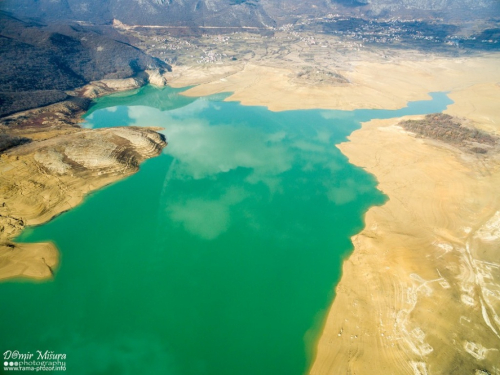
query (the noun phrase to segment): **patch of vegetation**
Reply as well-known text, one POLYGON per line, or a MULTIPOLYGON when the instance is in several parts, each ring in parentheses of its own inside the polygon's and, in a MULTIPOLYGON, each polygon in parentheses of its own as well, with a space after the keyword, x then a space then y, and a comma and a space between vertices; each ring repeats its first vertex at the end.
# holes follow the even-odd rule
POLYGON ((487 152, 487 150, 483 148, 479 147, 472 147, 470 150, 471 152, 479 154, 486 154, 487 152))
POLYGON ((10 136, 10 135, 4 133, 0 133, 0 153, 2 153, 7 150, 14 147, 30 142, 31 142, 31 140, 27 138, 23 137, 10 136))
POLYGON ((39 107, 62 101, 68 98, 67 94, 61 91, 55 90, 43 90, 39 91, 6 92, 0 92, 0 116, 5 116, 17 112, 39 107))
POLYGON ((308 66, 303 68, 297 75, 296 78, 304 82, 308 82, 314 84, 327 84, 334 85, 345 84, 349 82, 345 77, 335 72, 308 66))
POLYGON ((399 123, 404 129, 415 133, 419 136, 439 140, 446 143, 458 146, 464 146, 473 145, 470 151, 481 154, 487 153, 487 149, 476 145, 494 146, 496 142, 495 138, 489 134, 476 128, 464 126, 459 120, 450 115, 439 113, 426 115, 423 120, 407 120, 399 123))

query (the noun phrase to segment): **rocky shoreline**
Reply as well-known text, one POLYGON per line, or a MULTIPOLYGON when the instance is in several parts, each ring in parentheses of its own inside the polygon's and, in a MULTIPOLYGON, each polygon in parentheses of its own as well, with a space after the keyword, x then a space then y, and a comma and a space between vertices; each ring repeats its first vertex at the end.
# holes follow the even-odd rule
POLYGON ((138 88, 148 83, 163 87, 167 82, 159 71, 147 71, 137 77, 121 80, 106 80, 93 82, 75 91, 72 99, 40 108, 19 113, 3 118, 0 123, 0 130, 3 138, 15 142, 0 155, 0 195, 2 199, 0 206, 0 280, 18 277, 44 279, 52 277, 58 264, 58 251, 51 243, 30 244, 18 244, 12 241, 27 226, 41 224, 81 203, 86 194, 136 172, 144 160, 159 155, 166 144, 164 136, 156 132, 157 128, 124 127, 89 130, 80 127, 81 116, 88 108, 92 98, 115 92, 138 88))

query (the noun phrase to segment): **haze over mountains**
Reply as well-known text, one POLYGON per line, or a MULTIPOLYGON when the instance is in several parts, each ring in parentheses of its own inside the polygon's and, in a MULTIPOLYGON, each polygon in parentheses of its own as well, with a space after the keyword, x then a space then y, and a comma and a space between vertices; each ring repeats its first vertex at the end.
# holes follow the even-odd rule
POLYGON ((294 21, 301 17, 325 16, 330 13, 351 16, 359 16, 371 18, 388 18, 393 17, 434 19, 439 18, 449 21, 500 18, 500 1, 495 0, 324 0, 146 0, 7 0, 2 3, 2 9, 19 16, 36 18, 47 21, 65 21, 69 20, 105 24, 117 19, 126 24, 135 25, 201 26, 224 27, 271 27, 294 21))

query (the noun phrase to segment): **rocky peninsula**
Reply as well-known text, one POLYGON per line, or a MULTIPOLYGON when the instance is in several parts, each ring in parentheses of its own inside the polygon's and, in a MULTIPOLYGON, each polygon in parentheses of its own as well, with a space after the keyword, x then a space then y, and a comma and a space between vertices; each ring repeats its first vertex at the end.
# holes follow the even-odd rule
POLYGON ((75 103, 70 101, 14 115, 3 119, 2 126, 4 133, 12 139, 26 139, 25 143, 7 150, 0 157, 0 193, 3 201, 0 207, 0 279, 16 277, 27 277, 39 279, 51 277, 58 263, 58 252, 52 244, 17 244, 11 241, 27 226, 41 224, 79 204, 87 194, 137 171, 141 162, 148 158, 157 156, 166 145, 165 138, 151 128, 124 127, 92 130, 80 128, 77 123, 82 111, 75 103))

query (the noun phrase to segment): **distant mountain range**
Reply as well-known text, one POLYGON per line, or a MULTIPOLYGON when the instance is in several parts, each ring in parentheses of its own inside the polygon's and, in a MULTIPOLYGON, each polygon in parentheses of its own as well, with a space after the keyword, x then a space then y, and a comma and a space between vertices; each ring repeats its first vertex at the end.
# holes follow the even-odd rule
POLYGON ((500 0, 315 0, 4 0, 0 0, 0 6, 3 10, 11 12, 15 15, 48 21, 78 21, 99 24, 111 23, 114 18, 126 24, 135 25, 148 25, 234 27, 271 27, 295 21, 304 16, 323 16, 329 13, 372 18, 393 17, 434 19, 442 18, 446 21, 500 18, 500 0))
POLYGON ((86 84, 91 81, 106 78, 124 78, 134 76, 147 69, 170 69, 167 64, 142 52, 113 28, 110 24, 143 25, 178 26, 196 29, 202 27, 226 28, 230 31, 243 28, 268 29, 294 23, 299 29, 308 29, 328 33, 346 32, 352 29, 361 30, 369 34, 395 22, 392 18, 402 18, 407 20, 397 27, 410 35, 427 30, 426 35, 437 36, 439 40, 463 28, 469 28, 476 37, 457 41, 463 48, 484 49, 500 46, 500 4, 500 0, 0 0, 0 116, 64 100, 68 97, 67 91, 86 84), (489 21, 476 23, 464 27, 467 21, 489 21), (482 43, 485 40, 495 43, 482 43))

